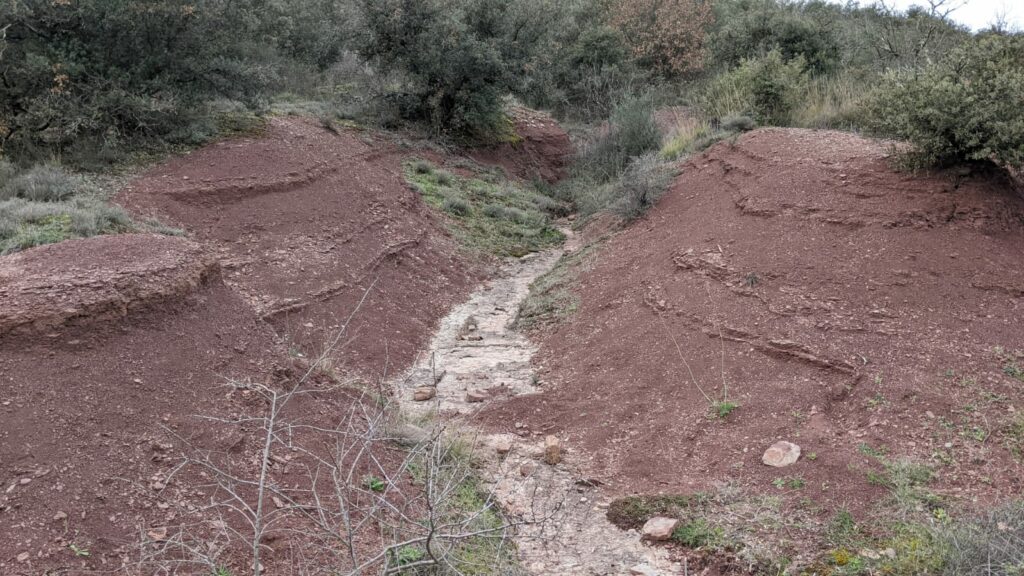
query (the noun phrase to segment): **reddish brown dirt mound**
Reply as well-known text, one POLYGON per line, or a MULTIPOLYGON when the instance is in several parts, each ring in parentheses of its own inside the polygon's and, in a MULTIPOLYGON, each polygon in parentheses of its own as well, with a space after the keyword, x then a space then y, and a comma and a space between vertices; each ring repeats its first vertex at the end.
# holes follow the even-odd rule
POLYGON ((811 498, 827 510, 848 506, 860 512, 886 489, 869 483, 866 472, 881 468, 872 451, 884 452, 889 460, 908 457, 936 465, 939 477, 933 488, 956 502, 1021 494, 1024 469, 1008 448, 1007 425, 1024 407, 1024 384, 1003 370, 1015 361, 993 348, 1024 349, 1021 321, 1024 316, 1024 201, 996 177, 899 174, 888 168, 883 145, 849 134, 798 130, 761 130, 742 136, 735 145, 724 143, 687 163, 675 185, 656 208, 602 248, 597 265, 579 279, 581 308, 571 319, 544 336, 541 354, 545 394, 513 399, 484 413, 493 426, 515 432, 558 433, 567 438, 567 448, 587 454, 585 475, 607 484, 611 493, 693 492, 727 479, 759 492, 811 498), (773 469, 760 463, 764 449, 780 438, 802 445, 803 459, 789 468, 773 469), (698 384, 714 399, 722 398, 724 384, 738 408, 724 420, 712 418, 698 384), (771 481, 784 476, 804 479, 805 489, 781 491, 771 481))
POLYGON ((502 167, 511 175, 527 181, 539 180, 551 183, 557 182, 565 177, 567 168, 573 154, 573 146, 567 133, 553 118, 544 113, 517 107, 511 111, 513 126, 517 141, 472 151, 469 155, 478 162, 502 167))
MULTIPOLYGON (((260 419, 268 408, 257 394, 229 383, 256 383, 280 391, 292 388, 305 369, 289 352, 317 354, 345 328, 336 359, 304 384, 318 391, 295 399, 286 417, 300 430, 329 430, 360 405, 328 375, 345 366, 373 376, 401 368, 412 360, 452 302, 462 299, 477 278, 435 217, 403 182, 401 152, 356 133, 334 134, 305 119, 274 119, 266 138, 226 141, 168 162, 133 182, 117 199, 133 210, 186 227, 193 240, 145 235, 103 237, 40 248, 0 259, 0 558, 0 574, 39 574, 51 569, 70 574, 109 572, 137 558, 140 540, 185 528, 202 542, 224 508, 203 508, 226 494, 216 491, 209 471, 182 462, 210 455, 242 479, 259 477, 260 419)), ((299 454, 277 455, 270 480, 308 497, 309 477, 297 472, 317 467, 299 454)), ((280 533, 263 561, 269 574, 286 573, 289 556, 310 543, 280 533)), ((389 468, 400 453, 374 447, 359 455, 353 476, 360 479, 371 464, 389 468)), ((236 543, 219 561, 244 571, 247 559, 236 543)), ((310 452, 333 448, 334 436, 306 441, 310 452)), ((245 534, 246 525, 236 516, 225 514, 229 526, 245 534)))
POLYGON ((274 119, 265 138, 224 141, 172 161, 137 179, 118 198, 134 211, 160 217, 182 227, 221 258, 225 281, 248 299, 262 316, 297 348, 316 354, 369 293, 348 331, 354 336, 338 359, 350 367, 371 375, 409 363, 429 336, 437 319, 466 294, 475 278, 434 215, 405 184, 402 173, 403 154, 389 145, 357 132, 331 133, 309 119, 274 119))
POLYGON ((255 318, 249 305, 227 288, 194 243, 181 239, 150 236, 117 236, 74 241, 26 251, 0 260, 4 276, 3 318, 18 329, 0 340, 0 574, 40 574, 49 568, 63 567, 60 573, 84 573, 84 566, 113 568, 138 540, 139 527, 161 524, 201 505, 206 496, 176 485, 165 491, 151 488, 153 478, 169 474, 184 450, 178 434, 200 448, 223 450, 241 441, 238 432, 195 418, 199 415, 227 418, 239 411, 243 403, 224 386, 231 379, 276 383, 284 356, 271 327, 255 318), (91 552, 89 557, 74 557, 70 544, 91 552), (87 322, 84 315, 106 318, 109 322, 87 322))
POLYGON ((215 261, 203 252, 199 245, 185 239, 153 235, 99 236, 76 242, 66 242, 16 254, 0 260, 0 338, 47 333, 69 325, 80 325, 125 317, 130 310, 152 306, 187 295, 217 270, 215 261))

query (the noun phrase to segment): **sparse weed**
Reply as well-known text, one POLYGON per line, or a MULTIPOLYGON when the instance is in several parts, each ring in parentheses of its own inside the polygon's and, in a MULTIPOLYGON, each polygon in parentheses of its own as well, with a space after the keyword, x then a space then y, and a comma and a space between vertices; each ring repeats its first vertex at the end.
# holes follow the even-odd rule
POLYGON ((73 195, 90 190, 90 186, 81 177, 70 174, 58 166, 42 164, 33 167, 10 178, 5 183, 0 183, 0 200, 19 198, 35 202, 57 202, 67 199, 73 195))
POLYGON ((364 479, 364 486, 371 491, 380 493, 384 491, 387 485, 385 481, 377 477, 371 476, 364 479))
POLYGON ((779 477, 772 481, 772 485, 779 489, 791 489, 795 490, 804 488, 806 484, 805 480, 799 477, 779 477))
POLYGON ((671 536, 671 540, 689 548, 697 548, 713 546, 721 537, 722 533, 721 529, 713 528, 702 518, 681 522, 677 526, 671 536))
POLYGON ((722 401, 717 401, 712 404, 712 411, 717 418, 726 419, 735 409, 739 408, 739 404, 726 400, 720 400, 722 401))
POLYGON ((88 549, 73 543, 68 544, 68 548, 73 552, 76 557, 87 557, 91 556, 91 552, 88 549))
POLYGON ((527 297, 521 302, 514 324, 518 329, 529 329, 556 323, 562 319, 572 314, 578 309, 579 299, 572 291, 571 286, 578 276, 595 262, 600 243, 594 243, 572 253, 562 256, 553 268, 532 283, 527 297))
POLYGON ((453 197, 449 197, 444 200, 442 204, 442 209, 446 212, 455 216, 463 217, 468 216, 471 212, 471 207, 468 201, 461 198, 453 197))

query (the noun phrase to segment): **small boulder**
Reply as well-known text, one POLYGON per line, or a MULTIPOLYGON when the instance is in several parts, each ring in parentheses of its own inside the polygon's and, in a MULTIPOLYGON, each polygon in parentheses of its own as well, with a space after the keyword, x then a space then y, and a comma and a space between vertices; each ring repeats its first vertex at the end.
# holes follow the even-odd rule
POLYGON ((630 575, 635 576, 659 576, 659 572, 655 569, 647 564, 639 564, 630 568, 630 575))
POLYGON ((666 541, 670 539, 679 522, 678 519, 657 516, 648 520, 644 525, 641 532, 643 538, 652 541, 666 541))
POLYGON ((548 464, 553 466, 558 464, 561 460, 561 453, 560 440, 555 436, 549 435, 545 437, 544 446, 544 461, 548 464))
POLYGON ((536 470, 538 466, 536 462, 532 461, 527 461, 522 463, 519 469, 520 474, 524 477, 528 477, 532 475, 536 470))
POLYGON ((794 463, 799 459, 801 452, 801 448, 796 444, 786 441, 778 441, 768 448, 763 455, 762 462, 767 465, 779 468, 788 466, 794 463))
POLYGON ((498 455, 506 455, 512 450, 513 446, 511 440, 506 438, 502 438, 497 440, 494 444, 495 449, 498 455))
POLYGON ((436 388, 431 386, 423 386, 415 389, 413 395, 413 400, 419 402, 427 401, 433 399, 436 395, 436 388))
POLYGON ((466 402, 471 403, 480 403, 485 401, 490 398, 490 394, 483 390, 475 389, 467 392, 466 397, 466 402))

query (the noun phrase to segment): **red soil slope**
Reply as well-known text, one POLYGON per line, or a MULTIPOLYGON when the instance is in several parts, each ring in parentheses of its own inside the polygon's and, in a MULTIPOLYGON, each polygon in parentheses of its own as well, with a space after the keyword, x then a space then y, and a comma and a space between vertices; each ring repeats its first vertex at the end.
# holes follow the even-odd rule
POLYGON ((605 483, 611 493, 693 492, 727 480, 760 492, 781 493, 770 481, 781 476, 804 478, 807 487, 787 495, 812 498, 828 510, 846 506, 859 512, 885 489, 868 483, 866 472, 880 467, 866 447, 938 466, 937 491, 959 501, 1020 495, 1024 468, 1012 455, 1002 431, 1024 408, 1024 384, 1002 370, 1013 359, 993 349, 1024 350, 1024 201, 997 177, 899 174, 889 169, 883 145, 850 134, 796 130, 759 130, 742 136, 736 144, 722 143, 688 162, 672 189, 648 215, 602 247, 597 265, 579 279, 580 311, 542 338, 543 394, 513 399, 483 414, 494 427, 518 433, 558 433, 582 458, 585 476, 605 483), (780 438, 801 444, 805 458, 781 471, 761 464, 763 450, 780 438), (697 385, 715 400, 727 395, 741 406, 724 420, 709 417, 709 403, 697 385))
POLYGON ((337 360, 363 373, 376 375, 410 362, 432 332, 434 322, 467 293, 474 277, 433 214, 404 183, 401 164, 406 156, 389 144, 355 132, 331 133, 308 119, 286 118, 272 120, 266 137, 224 141, 166 163, 133 182, 117 199, 136 212, 157 216, 187 230, 191 236, 216 252, 225 269, 225 281, 248 299, 262 317, 271 323, 294 347, 316 355, 368 293, 348 332, 354 337, 337 360))
POLYGON ((286 371, 286 357, 272 329, 253 315, 249 305, 220 282, 218 266, 195 243, 179 238, 143 235, 126 235, 77 240, 30 250, 0 260, 0 442, 0 574, 41 574, 50 567, 74 574, 85 566, 114 568, 137 541, 140 527, 160 525, 204 500, 177 485, 164 492, 151 489, 152 478, 170 473, 182 452, 178 434, 205 449, 225 450, 240 439, 229 430, 196 419, 196 415, 227 417, 241 409, 240 398, 231 399, 225 384, 231 379, 276 383, 286 371), (92 554, 79 559, 68 549, 72 543, 92 554))
POLYGON ((470 151, 469 156, 482 163, 502 167, 508 175, 527 181, 541 181, 553 183, 566 177, 568 165, 574 152, 571 140, 566 131, 548 114, 515 106, 510 112, 516 141, 470 151))
MULTIPOLYGON (((265 137, 226 141, 172 160, 134 181, 117 199, 138 214, 158 216, 189 231, 191 239, 144 235, 98 237, 32 249, 0 260, 0 574, 35 575, 52 570, 62 574, 111 573, 137 557, 148 532, 174 534, 182 526, 210 544, 217 539, 207 534, 224 509, 202 511, 217 494, 208 475, 193 466, 178 469, 184 459, 210 453, 242 478, 258 478, 261 442, 259 421, 267 407, 258 395, 227 384, 249 381, 281 390, 291 389, 309 366, 291 354, 315 355, 346 326, 330 370, 343 375, 346 368, 373 377, 409 364, 452 303, 465 297, 478 275, 417 196, 404 185, 401 163, 408 154, 355 132, 335 134, 305 119, 275 119, 265 137)), ((306 384, 319 390, 292 402, 288 421, 329 430, 360 404, 325 373, 317 372, 306 384)), ((263 561, 269 574, 285 573, 292 554, 303 553, 314 566, 307 542, 278 534, 263 561)), ((292 466, 275 462, 270 479, 306 495, 310 480, 298 472, 316 465, 290 453, 292 466)), ((400 453, 371 447, 353 465, 358 478, 378 462, 388 469, 400 453)), ((230 548, 218 561, 245 572, 246 552, 230 548)), ((309 438, 309 450, 326 450, 324 438, 309 438)), ((245 531, 244 523, 227 515, 228 526, 245 531)), ((337 559, 323 559, 337 569, 337 559)))

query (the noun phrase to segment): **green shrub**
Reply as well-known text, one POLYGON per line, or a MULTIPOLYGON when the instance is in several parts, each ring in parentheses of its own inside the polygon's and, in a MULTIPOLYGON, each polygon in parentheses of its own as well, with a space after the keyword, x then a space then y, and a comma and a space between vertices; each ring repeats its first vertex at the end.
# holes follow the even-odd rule
POLYGON ((19 198, 37 202, 57 202, 65 199, 89 187, 81 177, 69 174, 59 167, 50 165, 37 165, 10 178, 5 185, 0 186, 0 199, 19 198))
POLYGON ((17 167, 6 159, 0 158, 0 200, 9 197, 5 191, 9 183, 18 173, 17 167))
POLYGON ((405 81, 399 90, 392 92, 389 96, 400 117, 429 122, 436 134, 473 142, 499 140, 509 128, 504 111, 503 99, 515 83, 510 72, 512 55, 502 50, 505 39, 504 7, 495 0, 458 0, 449 2, 441 0, 363 0, 361 5, 367 33, 360 51, 384 70, 402 72, 405 81))
POLYGON ((746 60, 755 59, 772 50, 778 51, 784 62, 789 62, 799 58, 814 72, 825 72, 835 69, 840 63, 841 47, 835 32, 838 14, 830 14, 823 18, 816 18, 803 3, 786 3, 769 0, 727 0, 716 4, 718 26, 712 35, 711 44, 714 62, 735 66, 746 60))
POLYGON ((621 174, 633 159, 649 152, 659 150, 661 143, 661 134, 654 117, 654 108, 651 98, 628 98, 616 107, 608 123, 607 127, 596 141, 586 146, 578 158, 576 170, 585 172, 587 176, 601 182, 609 181, 621 174))
POLYGON ((69 162, 104 160, 135 142, 186 141, 205 132, 191 126, 203 124, 205 101, 220 97, 256 105, 274 73, 263 62, 266 51, 259 48, 257 29, 261 3, 251 0, 224 2, 217 0, 84 0, 71 2, 6 2, 0 9, 5 32, 3 50, 5 81, 0 84, 0 135, 4 152, 15 159, 43 159, 59 155, 69 162))
POLYGON ((496 219, 504 219, 506 216, 506 208, 499 204, 486 204, 482 210, 483 214, 488 217, 496 219))
POLYGON ((633 86, 645 84, 645 73, 634 64, 622 33, 608 26, 599 25, 584 29, 576 39, 555 62, 556 69, 551 88, 559 94, 545 102, 565 116, 590 120, 608 117, 612 112, 618 99, 631 93, 633 86))
POLYGON ((724 118, 729 116, 748 115, 761 124, 783 126, 789 124, 792 111, 797 106, 806 86, 805 65, 802 57, 798 56, 786 63, 779 51, 773 50, 763 57, 743 60, 737 68, 714 77, 707 86, 701 96, 701 107, 709 117, 724 118))
POLYGON ((1006 36, 990 34, 975 39, 953 51, 947 58, 919 73, 892 73, 866 104, 867 123, 875 133, 908 141, 913 148, 905 157, 914 167, 941 166, 970 161, 990 161, 1017 168, 1024 166, 1024 36, 1006 36))
POLYGON ((628 219, 636 218, 650 208, 664 192, 674 174, 656 153, 649 153, 634 159, 619 178, 619 200, 615 208, 618 213, 628 219))
POLYGON ((739 115, 737 116, 727 116, 721 120, 721 129, 727 132, 744 132, 752 130, 757 127, 756 121, 748 116, 739 115))

